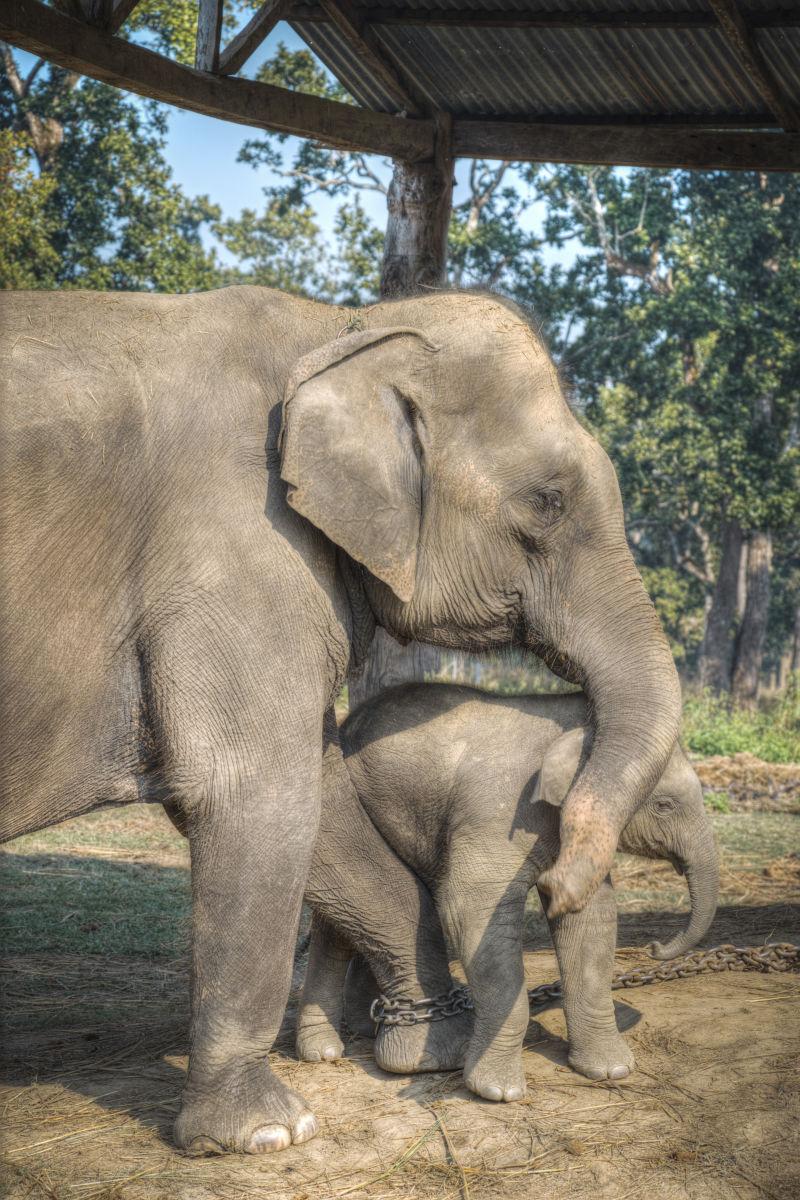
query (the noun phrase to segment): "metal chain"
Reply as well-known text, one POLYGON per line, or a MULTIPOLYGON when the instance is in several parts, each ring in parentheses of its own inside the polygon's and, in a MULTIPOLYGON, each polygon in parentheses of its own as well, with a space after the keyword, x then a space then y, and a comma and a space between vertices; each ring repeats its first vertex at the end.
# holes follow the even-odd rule
MULTIPOLYGON (((644 986, 652 983, 692 977, 702 972, 731 970, 738 971, 787 972, 800 969, 800 947, 790 943, 775 943, 752 947, 738 947, 728 944, 705 950, 698 950, 651 968, 640 967, 613 975, 611 990, 644 986)), ((561 982, 557 981, 528 990, 531 1006, 542 1007, 562 997, 561 982)))
POLYGON ((416 1001, 407 997, 391 999, 381 995, 374 1000, 370 1008, 370 1017, 376 1025, 399 1026, 407 1026, 419 1023, 439 1021, 473 1008, 473 1004, 467 988, 460 986, 455 986, 447 992, 434 997, 420 999, 416 1001))
MULTIPOLYGON (((769 943, 759 946, 741 948, 727 943, 714 948, 697 950, 652 968, 638 967, 626 972, 618 972, 612 977, 611 990, 640 987, 658 982, 688 978, 707 971, 738 971, 787 972, 800 970, 800 946, 789 943, 769 943)), ((455 986, 447 992, 434 997, 416 1000, 406 997, 392 999, 382 996, 375 998, 370 1009, 370 1017, 376 1025, 405 1026, 442 1020, 473 1008, 473 1004, 467 987, 455 986)), ((528 996, 531 1006, 539 1008, 562 998, 561 981, 556 981, 529 989, 528 996)))

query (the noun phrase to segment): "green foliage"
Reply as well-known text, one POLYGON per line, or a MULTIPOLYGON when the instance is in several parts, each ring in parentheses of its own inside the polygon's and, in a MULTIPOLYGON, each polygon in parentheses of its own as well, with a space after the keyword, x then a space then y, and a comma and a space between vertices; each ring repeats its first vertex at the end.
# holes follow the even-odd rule
POLYGON ((795 676, 793 682, 781 698, 757 710, 734 707, 707 692, 687 699, 684 705, 684 740, 689 750, 702 755, 730 755, 747 752, 767 762, 800 762, 800 676, 795 676))
POLYGON ((726 792, 718 791, 712 791, 704 794, 704 800, 706 807, 712 811, 725 814, 730 813, 731 809, 729 796, 726 792))
MULTIPOLYGON (((19 206, 25 204, 27 256, 23 262, 26 286, 188 291, 212 286, 219 280, 215 254, 204 247, 202 234, 220 215, 206 197, 188 198, 173 181, 163 153, 166 129, 165 113, 157 105, 132 100, 116 89, 88 79, 80 80, 52 67, 42 71, 22 101, 15 97, 7 76, 0 79, 0 131, 15 138, 14 165, 0 197, 2 222, 17 230, 19 206), (31 115, 56 134, 48 143, 36 142, 35 134, 23 140, 13 131, 31 115)), ((8 266, 3 274, 4 286, 18 286, 8 266)))
MULTIPOLYGON (((796 528, 800 505, 800 447, 795 434, 800 393, 800 333, 795 314, 800 285, 800 180, 795 176, 732 172, 676 172, 560 167, 538 176, 541 193, 548 206, 545 234, 555 245, 578 244, 578 257, 550 294, 560 314, 560 352, 577 398, 618 469, 634 553, 654 584, 664 584, 666 569, 684 580, 683 594, 658 597, 677 653, 689 666, 699 646, 705 603, 716 577, 721 520, 735 518, 747 531, 770 529, 779 561, 796 554, 796 528)), ((775 597, 785 642, 798 592, 796 579, 788 569, 779 576, 784 595, 775 597)))
MULTIPOLYGON (((286 135, 264 135, 246 141, 239 154, 240 161, 276 172, 282 181, 264 188, 265 206, 260 213, 249 210, 216 226, 221 242, 244 264, 228 273, 227 278, 273 286, 332 302, 361 305, 377 298, 384 233, 368 217, 359 196, 361 190, 383 191, 385 186, 364 155, 343 153, 309 141, 290 142, 286 135), (342 199, 334 212, 332 246, 324 239, 314 206, 314 198, 322 194, 342 199)), ((259 81, 350 104, 353 99, 335 82, 308 51, 291 51, 282 43, 258 71, 259 81)))
POLYGON ((54 178, 38 175, 32 167, 30 142, 27 135, 0 129, 0 226, 3 232, 0 241, 0 288, 29 288, 47 285, 47 281, 55 279, 58 268, 58 256, 53 244, 57 221, 50 201, 56 184, 54 178))
POLYGON ((672 649, 675 660, 680 664, 686 661, 698 648, 703 636, 702 599, 698 582, 691 577, 681 574, 671 566, 641 567, 641 574, 646 588, 652 599, 672 649))

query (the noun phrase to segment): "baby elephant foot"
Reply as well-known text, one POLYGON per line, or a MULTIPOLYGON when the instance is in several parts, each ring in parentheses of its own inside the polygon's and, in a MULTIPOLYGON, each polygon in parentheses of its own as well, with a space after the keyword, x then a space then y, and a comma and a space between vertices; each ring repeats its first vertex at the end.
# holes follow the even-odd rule
POLYGON ((333 1061, 344 1057, 344 1045, 338 1031, 327 1021, 303 1023, 301 1015, 296 1034, 296 1054, 299 1059, 306 1062, 333 1061))
POLYGON ((376 1035, 374 1052, 377 1064, 383 1069, 392 1073, 405 1074, 430 1071, 449 1071, 461 1068, 472 1031, 472 1013, 465 1011, 435 1022, 422 1022, 411 1025, 381 1025, 376 1035))
POLYGON ((182 1108, 176 1122, 174 1134, 177 1146, 189 1156, 217 1155, 227 1153, 265 1154, 275 1152, 309 1140, 317 1133, 317 1121, 300 1096, 282 1084, 263 1061, 226 1069, 210 1084, 202 1088, 187 1086, 182 1108))
POLYGON ((515 1048, 512 1052, 500 1053, 490 1049, 477 1054, 469 1051, 463 1073, 465 1085, 475 1094, 485 1099, 497 1102, 512 1102, 522 1100, 526 1091, 526 1081, 522 1061, 521 1051, 515 1048))
POLYGON ((625 1038, 617 1031, 596 1035, 577 1044, 571 1042, 568 1058, 569 1064, 574 1070, 592 1080, 612 1079, 617 1080, 627 1077, 635 1068, 634 1056, 625 1038))

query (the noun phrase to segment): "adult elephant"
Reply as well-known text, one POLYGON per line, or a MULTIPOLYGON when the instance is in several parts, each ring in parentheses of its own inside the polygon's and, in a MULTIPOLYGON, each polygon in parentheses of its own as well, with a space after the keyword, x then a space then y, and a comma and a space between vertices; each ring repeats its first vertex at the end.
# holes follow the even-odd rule
MULTIPOLYGON (((187 296, 66 293, 4 295, 2 302, 2 478, 4 667, 2 836, 8 838, 104 804, 156 798, 185 810, 191 842, 193 906, 193 1005, 190 1067, 175 1139, 190 1152, 278 1149, 314 1134, 314 1117, 270 1074, 266 1059, 286 1005, 295 935, 317 829, 321 783, 351 795, 330 715, 352 654, 367 644, 377 621, 396 636, 473 649, 512 643, 530 648, 590 696, 596 733, 593 752, 562 807, 562 853, 546 879, 553 914, 579 908, 608 871, 619 831, 662 772, 679 730, 679 688, 668 647, 627 548, 618 485, 608 458, 568 410, 548 353, 519 310, 487 295, 450 293, 377 305, 359 314, 253 287, 187 296)), ((418 996, 448 986, 446 960, 429 898, 386 847, 348 857, 353 838, 372 844, 353 796, 351 828, 322 830, 309 896, 342 927, 366 894, 372 899, 354 940, 393 958, 386 976, 418 996)))

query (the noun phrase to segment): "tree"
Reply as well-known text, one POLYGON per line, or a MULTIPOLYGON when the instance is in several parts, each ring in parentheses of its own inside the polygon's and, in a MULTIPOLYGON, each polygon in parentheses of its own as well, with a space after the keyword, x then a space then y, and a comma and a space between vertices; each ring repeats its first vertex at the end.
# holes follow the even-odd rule
MULTIPOLYGON (((164 154, 166 111, 156 103, 134 100, 118 90, 38 61, 24 78, 11 48, 0 42, 3 70, 0 80, 0 126, 8 170, 0 196, 0 223, 19 227, 19 216, 24 207, 27 245, 33 249, 25 263, 24 283, 34 287, 81 287, 186 291, 213 285, 219 278, 215 254, 204 246, 203 235, 220 216, 207 197, 189 198, 172 182, 164 154)), ((135 10, 136 19, 162 47, 187 51, 188 20, 193 6, 186 1, 173 5, 148 1, 135 10)), ((2 285, 18 287, 20 256, 24 248, 20 242, 3 260, 2 285), (10 257, 18 266, 10 270, 10 257)))
POLYGON ((764 650, 769 598, 771 542, 789 528, 798 511, 797 419, 800 341, 793 314, 800 280, 800 180, 752 173, 620 171, 564 167, 551 172, 541 185, 550 205, 546 233, 557 245, 576 238, 581 249, 564 288, 574 319, 562 353, 579 395, 618 468, 638 559, 647 568, 668 568, 693 581, 693 598, 705 617, 700 666, 703 679, 720 688, 733 686, 738 700, 753 701, 764 650), (745 610, 737 617, 736 589, 747 546, 745 610))

